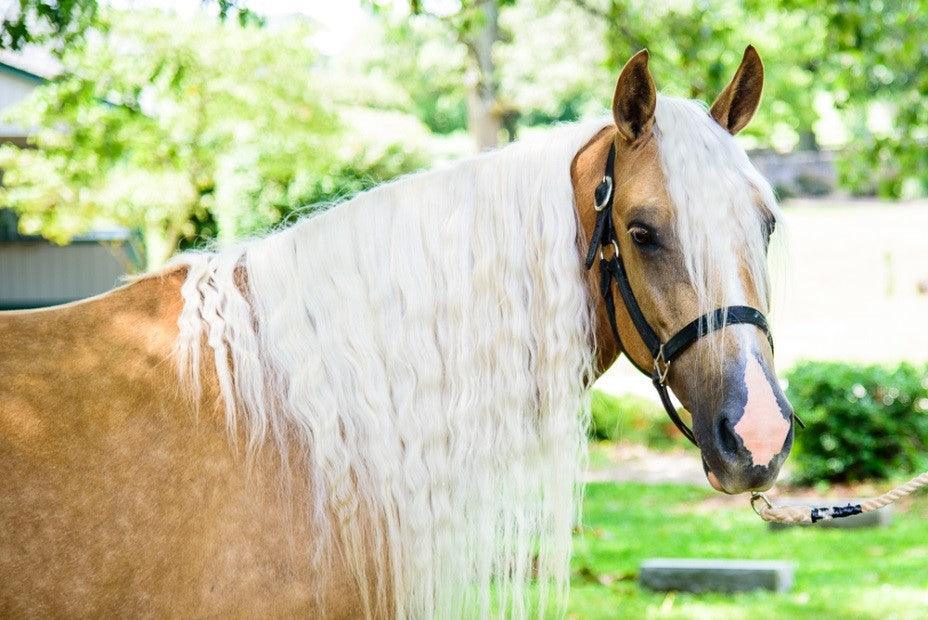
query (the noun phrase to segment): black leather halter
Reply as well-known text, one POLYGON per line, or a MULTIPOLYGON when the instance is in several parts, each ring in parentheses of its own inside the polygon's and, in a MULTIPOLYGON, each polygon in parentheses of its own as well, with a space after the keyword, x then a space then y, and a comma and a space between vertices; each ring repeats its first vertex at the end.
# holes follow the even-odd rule
POLYGON ((650 371, 640 366, 628 355, 633 364, 643 373, 650 376, 667 414, 685 437, 698 446, 694 433, 682 420, 671 401, 667 388, 667 379, 672 362, 701 337, 728 325, 741 324, 752 324, 764 332, 773 350, 773 343, 768 324, 762 312, 747 306, 731 306, 717 309, 692 321, 663 343, 643 314, 632 289, 620 251, 612 212, 614 193, 613 173, 617 151, 614 142, 610 149, 603 178, 595 191, 595 208, 598 213, 585 264, 587 270, 591 269, 598 251, 600 259, 600 289, 616 345, 620 351, 625 351, 616 321, 612 282, 616 284, 626 308, 639 335, 652 356, 653 366, 650 371))

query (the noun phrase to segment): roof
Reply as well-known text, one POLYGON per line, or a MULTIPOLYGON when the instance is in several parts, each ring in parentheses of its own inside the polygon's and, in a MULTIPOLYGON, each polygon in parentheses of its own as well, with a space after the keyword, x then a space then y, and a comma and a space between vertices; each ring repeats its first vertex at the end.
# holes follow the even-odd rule
POLYGON ((10 73, 33 81, 38 84, 43 83, 47 80, 37 75, 1 61, 0 62, 0 71, 10 73))
POLYGON ((28 46, 20 51, 0 50, 0 70, 40 83, 56 77, 61 71, 61 64, 47 49, 34 46, 28 46))

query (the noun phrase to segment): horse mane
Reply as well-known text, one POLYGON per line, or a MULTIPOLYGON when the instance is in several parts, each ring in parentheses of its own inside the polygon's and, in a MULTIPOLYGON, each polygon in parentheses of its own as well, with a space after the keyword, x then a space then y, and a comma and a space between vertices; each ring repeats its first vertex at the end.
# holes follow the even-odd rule
POLYGON ((183 254, 176 262, 187 266, 177 352, 185 381, 198 391, 202 360, 211 356, 230 432, 244 432, 251 452, 272 441, 282 452, 300 448, 312 488, 311 513, 330 540, 323 557, 335 552, 346 561, 362 593, 367 614, 406 617, 485 616, 496 612, 514 616, 565 610, 572 528, 576 518, 585 441, 585 389, 592 377, 592 339, 590 303, 578 254, 578 226, 569 167, 574 156, 608 121, 598 120, 563 126, 493 152, 385 184, 272 235, 213 253, 183 254), (537 583, 537 603, 530 603, 529 583, 537 583))

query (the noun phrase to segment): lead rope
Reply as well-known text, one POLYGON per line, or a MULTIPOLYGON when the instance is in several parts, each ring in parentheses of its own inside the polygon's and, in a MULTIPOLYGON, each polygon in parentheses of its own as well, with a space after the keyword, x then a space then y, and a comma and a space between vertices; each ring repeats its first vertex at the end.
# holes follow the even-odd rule
POLYGON ((833 506, 817 507, 801 505, 776 506, 762 493, 753 493, 750 500, 751 505, 754 510, 764 521, 783 524, 812 524, 820 521, 831 520, 879 510, 920 489, 928 486, 928 470, 918 476, 880 496, 841 506, 833 506), (758 506, 758 500, 764 505, 758 506))

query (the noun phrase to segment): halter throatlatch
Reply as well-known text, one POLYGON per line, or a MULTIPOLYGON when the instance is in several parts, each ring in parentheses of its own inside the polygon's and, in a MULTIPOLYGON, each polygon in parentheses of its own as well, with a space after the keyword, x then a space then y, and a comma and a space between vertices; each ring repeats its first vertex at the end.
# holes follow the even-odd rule
POLYGON ((652 382, 669 417, 688 440, 698 446, 694 433, 681 419, 669 396, 667 382, 672 362, 701 337, 728 325, 741 324, 753 324, 765 333, 772 350, 773 343, 768 324, 762 312, 747 306, 730 306, 717 309, 692 321, 665 342, 660 339, 645 317, 634 295, 620 251, 613 218, 614 181, 613 174, 616 157, 616 148, 614 142, 610 148, 603 178, 595 190, 594 203, 597 217, 585 262, 586 270, 592 269, 598 252, 600 271, 600 289, 613 336, 619 351, 625 351, 617 325, 612 283, 616 285, 635 328, 651 355, 653 362, 650 370, 641 367, 628 355, 633 364, 643 373, 651 376, 652 382))

